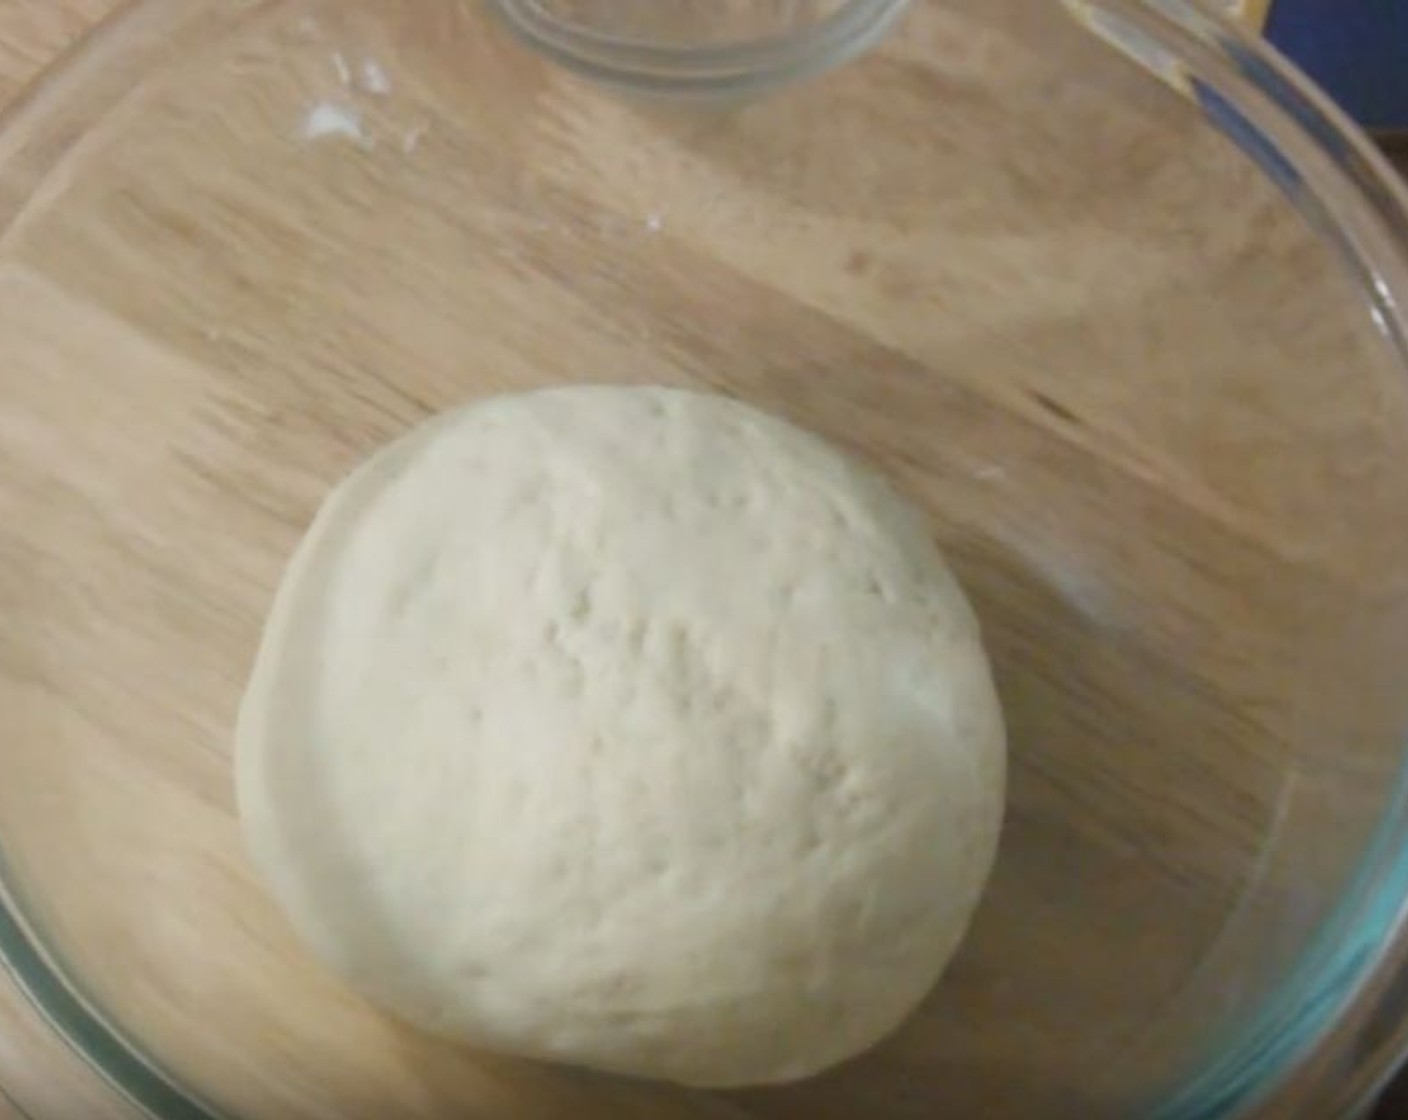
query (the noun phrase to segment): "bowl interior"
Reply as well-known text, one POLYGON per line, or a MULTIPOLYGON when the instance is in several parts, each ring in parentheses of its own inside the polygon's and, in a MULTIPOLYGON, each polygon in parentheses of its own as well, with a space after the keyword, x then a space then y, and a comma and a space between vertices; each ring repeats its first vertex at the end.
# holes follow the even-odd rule
POLYGON ((149 0, 43 87, 0 137, 0 705, 0 843, 6 897, 45 968, 175 1089, 149 1101, 160 1115, 441 1117, 458 1109, 519 1117, 1087 1117, 1154 1109, 1296 983, 1315 938, 1336 916, 1393 801, 1407 697, 1397 683, 1408 647, 1408 383, 1344 267, 1257 168, 1181 100, 1091 38, 1055 5, 967 0, 919 3, 883 47, 824 78, 727 112, 632 104, 530 54, 477 7, 448 0, 149 0), (233 815, 229 733, 262 618, 284 562, 324 491, 362 456, 432 411, 477 395, 573 380, 683 384, 734 394, 789 417, 874 463, 925 508, 981 614, 1009 719, 1013 763, 1009 817, 996 876, 962 955, 913 1021, 875 1052, 815 1082, 717 1097, 598 1078, 468 1052, 388 1021, 343 991, 304 956, 245 865, 233 815))

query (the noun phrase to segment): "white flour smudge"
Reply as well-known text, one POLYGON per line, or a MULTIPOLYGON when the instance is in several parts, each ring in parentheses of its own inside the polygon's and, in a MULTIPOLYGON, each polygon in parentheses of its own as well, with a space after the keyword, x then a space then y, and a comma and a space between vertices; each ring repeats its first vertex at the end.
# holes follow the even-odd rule
POLYGON ((350 86, 352 78, 351 72, 344 56, 339 50, 330 55, 334 70, 341 85, 345 87, 350 86))
POLYGON ((408 130, 402 138, 401 146, 403 154, 408 155, 413 153, 429 130, 429 124, 423 122, 408 130))
POLYGON ((317 140, 327 138, 341 138, 350 140, 361 147, 370 148, 375 144, 364 128, 360 115, 355 109, 331 102, 319 102, 310 109, 303 122, 302 135, 306 140, 317 140))
POLYGON ((392 91, 392 84, 388 75, 376 60, 368 58, 363 60, 360 71, 359 86, 366 93, 377 96, 386 96, 392 91))

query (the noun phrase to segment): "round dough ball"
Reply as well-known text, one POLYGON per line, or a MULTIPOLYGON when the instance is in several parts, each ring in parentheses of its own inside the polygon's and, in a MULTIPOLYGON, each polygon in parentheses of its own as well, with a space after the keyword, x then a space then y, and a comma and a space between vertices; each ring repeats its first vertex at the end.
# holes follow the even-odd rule
POLYGON ((815 437, 726 397, 652 388, 575 387, 491 399, 436 419, 375 455, 329 496, 281 585, 239 718, 237 794, 249 846, 276 899, 317 956, 375 1002, 432 1031, 509 1052, 706 1087, 778 1082, 806 1076, 869 1047, 903 1020, 936 980, 964 934, 994 857, 1004 798, 1004 729, 974 615, 919 519, 882 481, 815 437))

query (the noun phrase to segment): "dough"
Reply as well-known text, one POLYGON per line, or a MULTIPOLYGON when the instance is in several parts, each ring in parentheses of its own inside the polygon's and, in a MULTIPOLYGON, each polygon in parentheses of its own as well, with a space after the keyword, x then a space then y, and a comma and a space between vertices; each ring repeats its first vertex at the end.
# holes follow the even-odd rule
POLYGON ((237 739, 239 808, 253 860, 314 954, 372 1000, 427 1029, 497 1050, 702 1086, 796 1080, 866 1049, 902 1021, 936 980, 963 936, 994 858, 1004 795, 1004 730, 973 612, 916 515, 879 479, 812 435, 725 397, 654 388, 574 387, 495 398, 437 418, 375 455, 330 495, 281 584, 241 711, 237 739))

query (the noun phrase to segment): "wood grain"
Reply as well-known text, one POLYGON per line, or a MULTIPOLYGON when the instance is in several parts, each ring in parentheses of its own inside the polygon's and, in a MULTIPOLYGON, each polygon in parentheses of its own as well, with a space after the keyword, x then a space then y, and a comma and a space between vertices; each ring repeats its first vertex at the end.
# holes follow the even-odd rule
MULTIPOLYGON (((134 1120, 140 1114, 119 1098, 52 1030, 9 976, 0 969, 0 1120, 44 1120, 82 1114, 100 1120, 134 1120)), ((26 86, 119 6, 121 0, 0 0, 0 114, 21 96, 26 86)))
POLYGON ((118 6, 118 0, 0 0, 0 108, 17 97, 25 85, 118 6))
MULTIPOLYGON (((1406 599, 1408 401, 1345 275, 1257 172, 1174 100, 1115 64, 1067 24, 1013 0, 928 3, 880 53, 823 81, 723 116, 628 104, 537 64, 458 4, 429 0, 310 4, 299 19, 272 5, 170 2, 122 60, 149 77, 128 90, 71 86, 76 115, 97 123, 79 140, 29 117, 0 185, 0 616, 0 702, 14 737, 0 794, 7 858, 36 921, 92 997, 187 1084, 238 1116, 426 1117, 1094 1117, 1123 1104, 1281 976, 1362 846, 1395 765, 1406 599), (325 488, 364 453, 432 411, 476 394, 575 378, 680 382, 745 395, 871 459, 924 505, 980 608, 1011 723, 1015 765, 1004 857, 967 951, 915 1021, 875 1055, 804 1087, 715 1097, 612 1081, 488 1057, 416 1035, 367 1008, 310 965, 251 877, 240 853, 229 791, 228 731, 261 619, 282 563, 325 488), (307 114, 320 103, 357 111, 353 134, 307 140, 307 114), (394 83, 390 96, 348 86, 336 62, 376 60, 394 83), (218 1029, 192 1030, 192 1008, 218 1009, 218 1029)), ((1 82, 102 13, 103 0, 61 6, 0 0, 1 82)), ((30 1017, 0 1067, 52 1060, 30 1017)), ((30 1088, 35 1115, 64 1116, 66 1080, 30 1088)))

